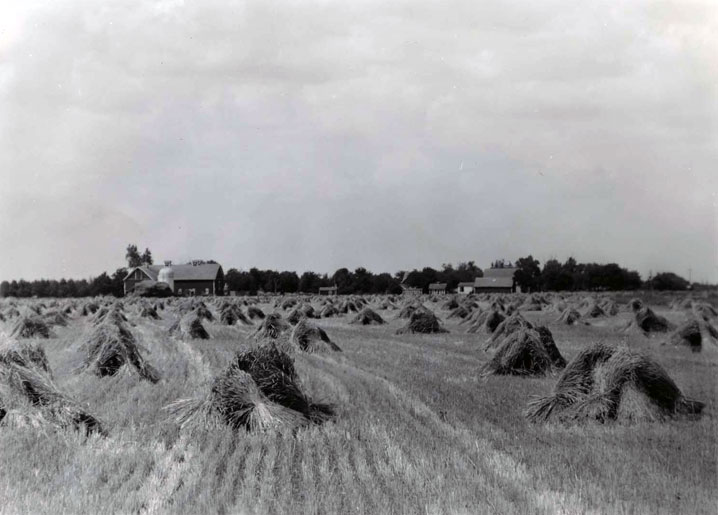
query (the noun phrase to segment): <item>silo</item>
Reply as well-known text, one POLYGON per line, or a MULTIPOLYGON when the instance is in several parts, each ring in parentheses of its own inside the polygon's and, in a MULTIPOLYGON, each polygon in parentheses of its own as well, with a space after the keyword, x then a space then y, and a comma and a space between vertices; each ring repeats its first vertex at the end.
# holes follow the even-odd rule
POLYGON ((158 276, 158 282, 162 282, 167 283, 174 294, 175 289, 174 284, 174 271, 171 266, 171 261, 165 261, 165 266, 159 271, 158 276))

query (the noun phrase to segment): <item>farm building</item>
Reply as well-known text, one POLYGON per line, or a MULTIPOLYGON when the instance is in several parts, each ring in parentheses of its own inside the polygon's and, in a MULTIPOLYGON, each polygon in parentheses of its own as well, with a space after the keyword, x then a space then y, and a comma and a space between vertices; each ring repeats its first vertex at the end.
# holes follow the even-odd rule
POLYGON ((513 279, 515 273, 518 269, 514 267, 506 267, 502 268, 490 268, 483 270, 483 278, 509 278, 513 279))
POLYGON ((460 282, 457 287, 457 293, 462 294, 469 294, 474 292, 474 283, 473 281, 471 282, 460 282))
POLYGON ((432 293, 446 293, 447 288, 447 284, 445 283, 431 283, 429 286, 429 292, 432 293))
POLYGON ((131 292, 137 283, 148 280, 167 283, 174 294, 181 296, 208 295, 222 295, 224 291, 224 275, 221 265, 214 263, 203 263, 176 265, 166 262, 164 266, 154 265, 144 265, 130 269, 124 280, 124 291, 125 295, 131 292))
POLYGON ((322 295, 337 295, 338 290, 338 286, 331 286, 329 287, 319 287, 319 294, 322 295))
POLYGON ((409 272, 404 272, 402 280, 400 286, 402 289, 402 295, 421 295, 422 293, 421 288, 413 287, 407 284, 407 280, 409 276, 409 272))
POLYGON ((515 291, 513 277, 492 277, 484 277, 476 278, 474 282, 474 292, 478 293, 489 292, 510 293, 515 291))

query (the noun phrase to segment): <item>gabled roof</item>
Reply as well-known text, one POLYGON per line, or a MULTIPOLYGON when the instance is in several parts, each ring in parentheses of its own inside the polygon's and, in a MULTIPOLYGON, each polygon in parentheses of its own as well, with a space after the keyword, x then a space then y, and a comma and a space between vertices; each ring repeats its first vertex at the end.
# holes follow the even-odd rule
POLYGON ((431 283, 429 286, 429 290, 445 290, 447 286, 447 283, 431 283))
MULTIPOLYGON (((215 281, 222 266, 215 263, 208 263, 197 265, 188 264, 178 265, 171 265, 171 268, 174 273, 174 281, 190 281, 192 280, 215 281)), ((159 271, 165 266, 155 265, 146 265, 130 269, 125 279, 126 281, 136 269, 140 269, 154 281, 157 281, 159 271)))
POLYGON ((507 277, 512 278, 517 270, 514 266, 510 268, 489 268, 484 270, 483 273, 485 278, 490 277, 507 277))
POLYGON ((171 267, 174 272, 174 280, 177 281, 198 280, 213 281, 217 278, 221 266, 217 263, 212 264, 208 264, 194 265, 190 264, 186 265, 171 265, 171 267))
POLYGON ((141 270, 150 280, 157 281, 159 270, 163 267, 156 265, 142 265, 144 266, 135 267, 131 268, 123 280, 127 280, 137 269, 141 270))
POLYGON ((475 288, 513 288, 513 277, 482 277, 480 278, 476 278, 474 284, 475 288))

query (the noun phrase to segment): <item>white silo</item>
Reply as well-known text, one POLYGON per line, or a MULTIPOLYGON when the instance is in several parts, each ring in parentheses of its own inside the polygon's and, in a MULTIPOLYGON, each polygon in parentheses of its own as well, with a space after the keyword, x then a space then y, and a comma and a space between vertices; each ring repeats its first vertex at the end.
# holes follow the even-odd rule
POLYGON ((171 266, 171 261, 165 261, 165 266, 159 271, 158 276, 158 282, 162 282, 167 283, 174 294, 175 289, 174 284, 174 271, 171 266))

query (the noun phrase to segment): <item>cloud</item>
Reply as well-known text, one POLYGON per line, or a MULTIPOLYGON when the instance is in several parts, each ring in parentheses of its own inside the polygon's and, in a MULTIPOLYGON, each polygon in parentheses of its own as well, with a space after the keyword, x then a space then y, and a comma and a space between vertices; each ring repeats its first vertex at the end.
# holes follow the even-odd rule
POLYGON ((222 2, 65 2, 0 8, 0 18, 10 20, 0 31, 0 241, 6 242, 0 261, 0 277, 85 276, 121 266, 127 242, 150 247, 157 259, 215 258, 227 266, 331 271, 342 265, 388 270, 471 259, 483 265, 496 258, 526 255, 618 262, 642 271, 669 269, 701 279, 718 280, 716 234, 718 177, 713 170, 718 153, 717 65, 712 53, 718 45, 718 9, 710 2, 597 2, 589 6, 568 2, 459 2, 450 8, 439 2, 222 2))

